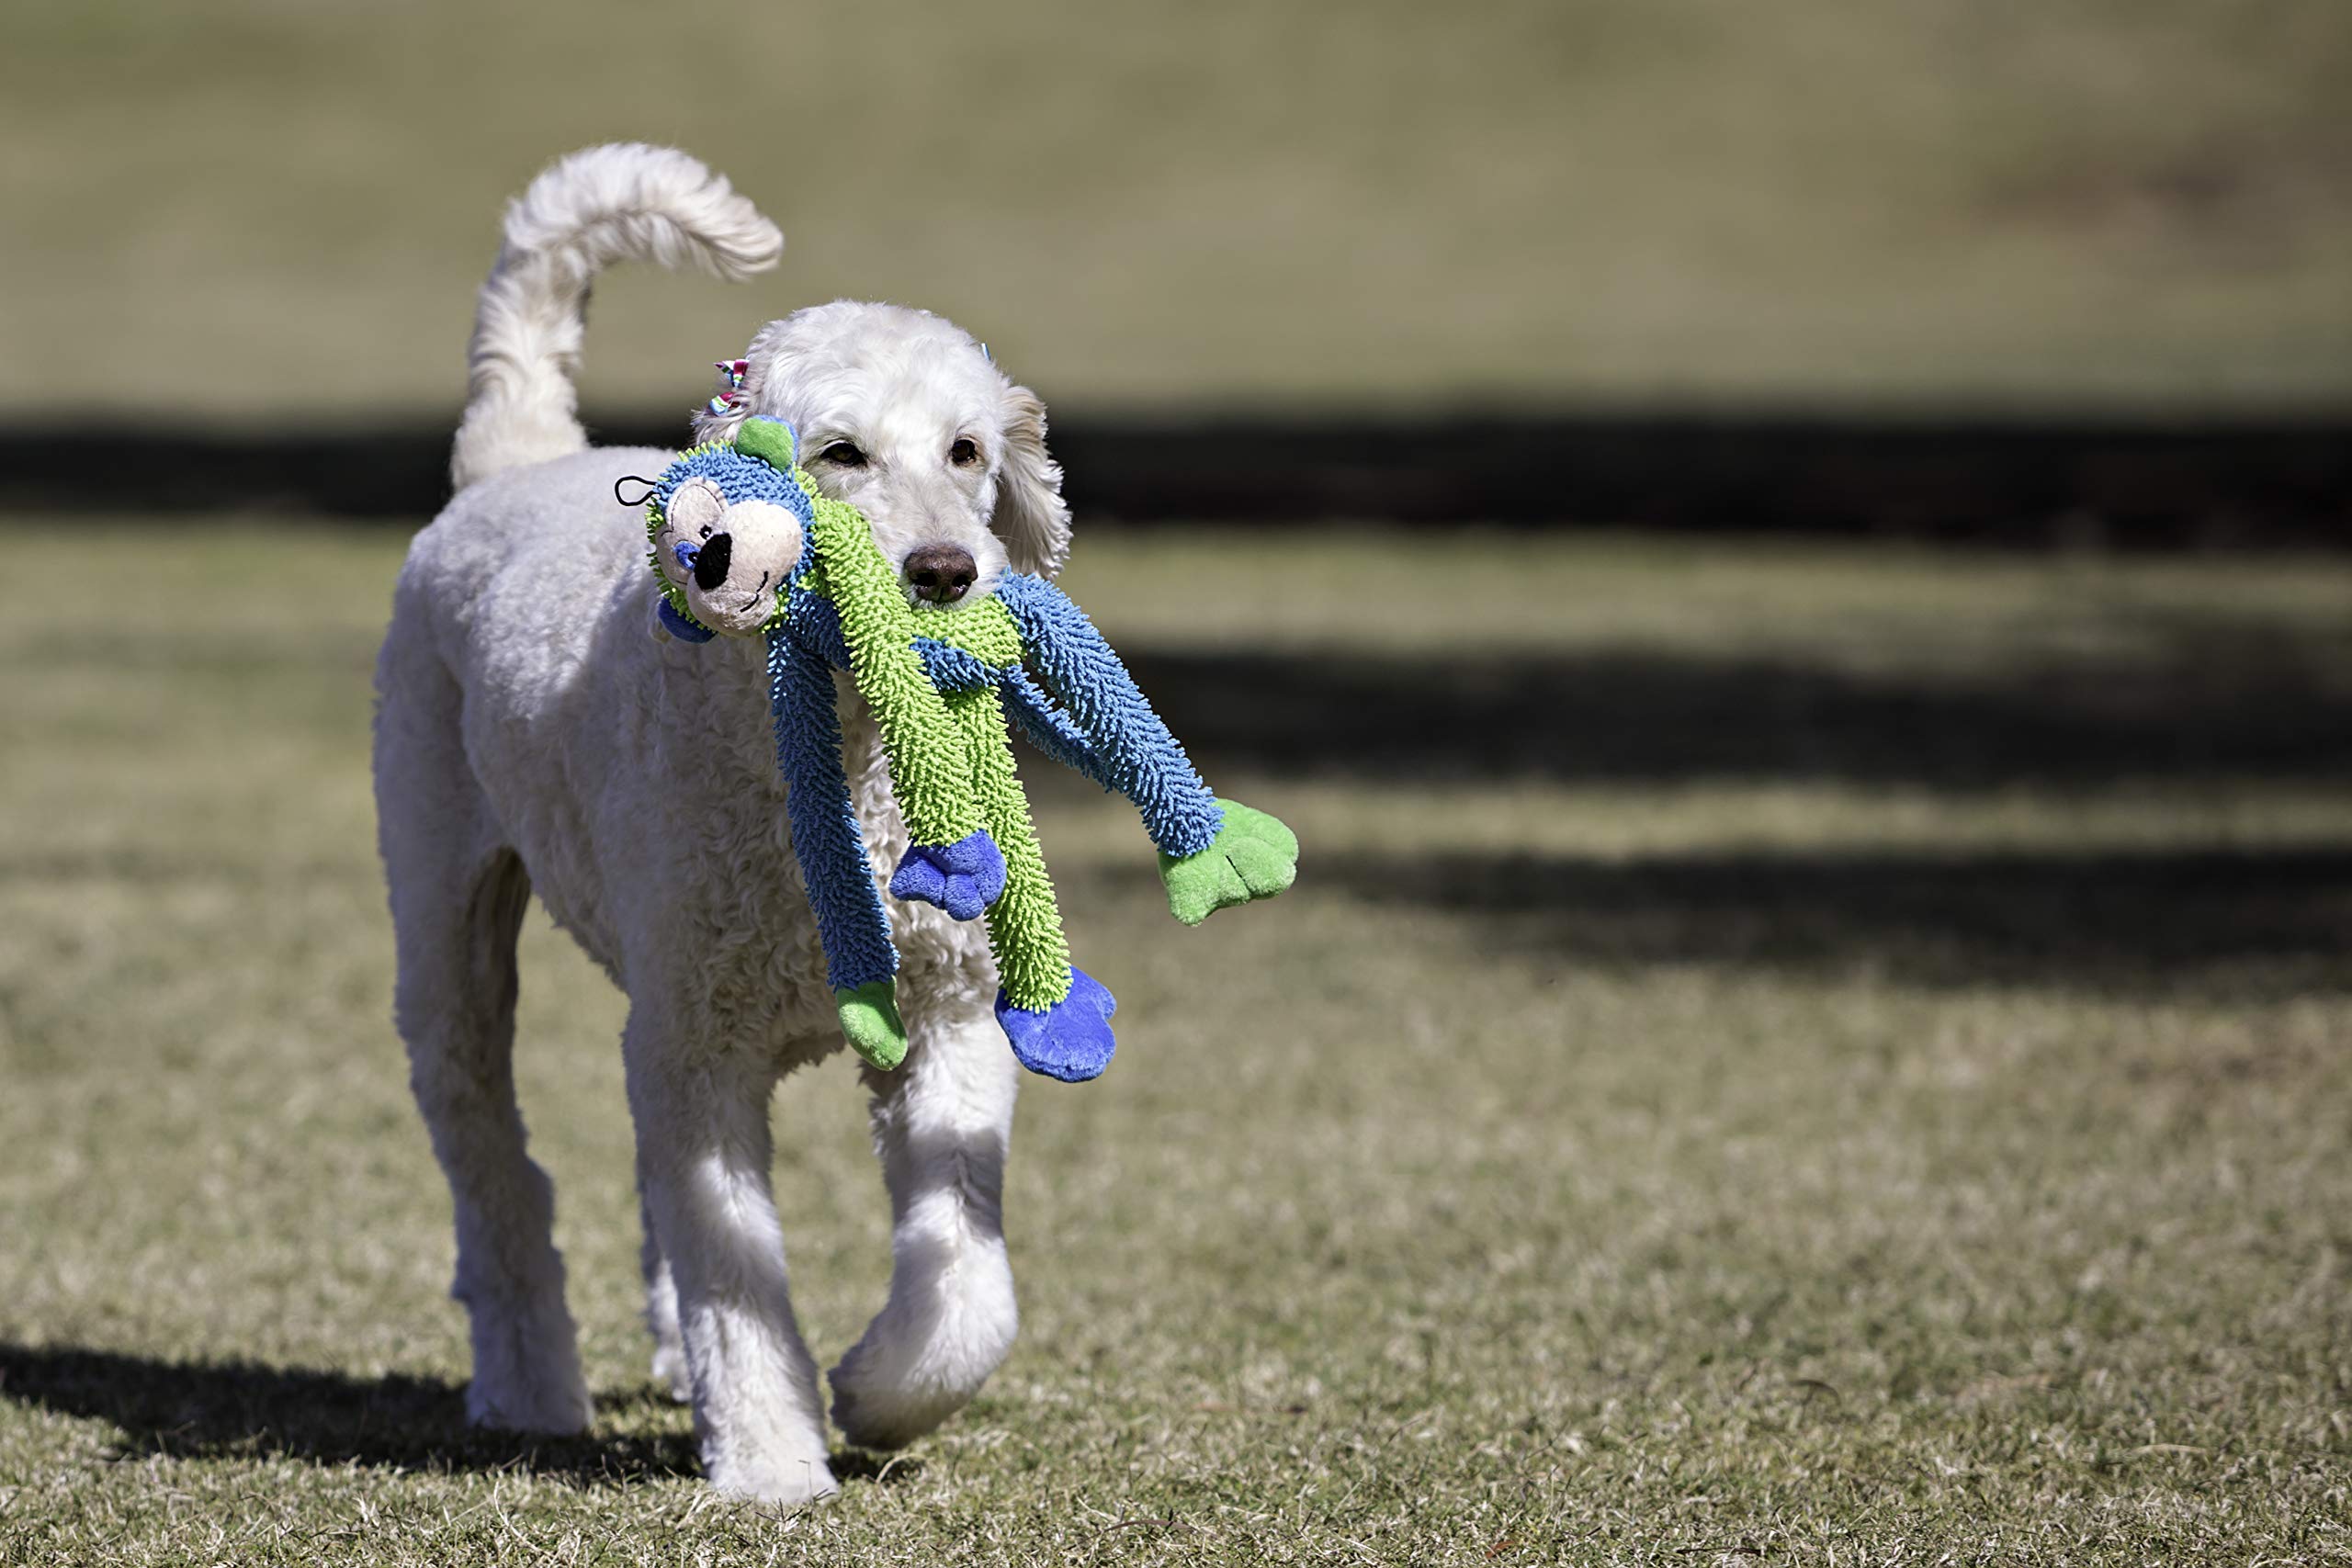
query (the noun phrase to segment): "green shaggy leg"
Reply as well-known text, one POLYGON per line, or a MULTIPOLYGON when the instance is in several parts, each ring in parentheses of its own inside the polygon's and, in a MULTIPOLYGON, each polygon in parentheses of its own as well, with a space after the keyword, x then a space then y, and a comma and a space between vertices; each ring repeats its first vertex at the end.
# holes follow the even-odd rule
POLYGON ((903 1059, 908 1048, 907 1032, 896 1004, 894 981, 887 978, 834 992, 842 1032, 858 1055, 874 1067, 886 1071, 895 1068, 903 1059))
POLYGON ((1069 952, 1056 898, 1015 769, 1001 701, 993 689, 949 695, 946 704, 963 736, 973 785, 984 823, 997 843, 1006 864, 1005 889, 987 911, 989 935, 1004 992, 1015 1008, 1040 1011, 1068 998, 1071 986, 1069 952))
POLYGON ((913 842, 934 847, 957 843, 982 825, 965 786, 966 768, 960 737, 911 644, 919 629, 896 577, 860 513, 842 503, 819 497, 814 503, 813 539, 823 565, 822 592, 831 598, 839 615, 857 688, 870 707, 882 737, 894 794, 913 842))
POLYGON ((1162 854, 1159 863, 1172 916, 1187 925, 1198 925, 1218 908, 1272 897, 1286 889, 1295 880, 1298 843, 1294 832, 1274 817, 1229 800, 1219 799, 1224 822, 1210 847, 1180 860, 1162 854))

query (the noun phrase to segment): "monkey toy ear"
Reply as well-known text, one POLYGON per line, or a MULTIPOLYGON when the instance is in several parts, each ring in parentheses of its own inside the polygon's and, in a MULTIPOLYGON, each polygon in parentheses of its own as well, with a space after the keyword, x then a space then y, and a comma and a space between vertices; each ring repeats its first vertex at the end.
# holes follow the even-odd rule
POLYGON ((789 475, 797 462, 797 434, 788 423, 773 419, 755 417, 745 421, 735 434, 732 444, 741 454, 760 459, 781 474, 789 475))

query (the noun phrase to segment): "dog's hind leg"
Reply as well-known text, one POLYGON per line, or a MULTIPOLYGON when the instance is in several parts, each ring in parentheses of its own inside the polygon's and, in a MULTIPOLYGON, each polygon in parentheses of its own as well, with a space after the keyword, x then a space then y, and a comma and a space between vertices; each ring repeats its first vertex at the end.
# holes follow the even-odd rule
POLYGON ((928 1432, 968 1402, 1009 1352, 1019 1327, 1013 1280, 1001 1227, 1001 1190, 1018 1073, 984 994, 944 975, 912 977, 904 988, 910 1042, 907 1059, 894 1073, 867 1072, 874 1134, 894 1212, 893 1270, 888 1303, 831 1375, 834 1419, 851 1442, 874 1449, 899 1446, 928 1432))
POLYGON ((458 693, 444 671, 423 660, 403 671, 398 627, 384 659, 377 757, 379 838, 386 863, 397 940, 396 1023, 410 1055, 412 1087, 454 1199, 458 1257, 452 1292, 469 1314, 474 1369, 466 1401, 469 1418, 480 1425, 541 1432, 582 1431, 592 1414, 564 1297, 564 1269, 552 1240, 553 1185, 528 1156, 512 1072, 516 975, 514 943, 531 889, 519 857, 503 845, 464 758, 458 729, 458 693))
POLYGON ((683 1343, 675 1281, 659 1242, 650 1204, 646 1201, 640 1176, 641 1271, 646 1295, 645 1322, 654 1343, 650 1370, 653 1383, 675 1402, 686 1403, 692 1400, 692 1384, 683 1343))

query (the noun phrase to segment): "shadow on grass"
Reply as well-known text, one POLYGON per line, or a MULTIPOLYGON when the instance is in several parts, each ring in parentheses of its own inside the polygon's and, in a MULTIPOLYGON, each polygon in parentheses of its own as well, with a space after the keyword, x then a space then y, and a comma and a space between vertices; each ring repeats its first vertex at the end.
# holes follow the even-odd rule
POLYGON ((2332 780, 2352 774, 2352 688, 2309 641, 2245 627, 2180 629, 2152 665, 2095 660, 1947 681, 1855 674, 1803 663, 1602 652, 1510 657, 1441 653, 1426 657, 1125 650, 1139 682, 1204 768, 1397 780, 1516 777, 1623 784, 1702 779, 1824 779, 1974 790, 2019 784, 2081 789, 2134 781, 2332 780))
POLYGON ((122 1430, 125 1453, 215 1457, 284 1455, 326 1464, 358 1463, 399 1469, 453 1471, 521 1469, 582 1484, 618 1484, 699 1473, 695 1447, 689 1433, 553 1438, 487 1431, 467 1427, 461 1385, 397 1374, 368 1380, 321 1370, 276 1367, 248 1362, 183 1362, 110 1351, 0 1345, 0 1398, 76 1416, 104 1419, 122 1430))
POLYGON ((1334 886, 1365 901, 1417 906, 1477 921, 1480 942, 1495 951, 1544 953, 1566 963, 1642 964, 1703 961, 1811 970, 1873 973, 1925 984, 2029 983, 2120 992, 2158 992, 2192 982, 2209 994, 2253 997, 2352 987, 2352 850, 2195 850, 1951 855, 1871 852, 1723 853, 1647 856, 1615 863, 1566 857, 1454 855, 1339 860, 1305 868, 1301 887, 1334 886))
MULTIPOLYGON (((368 1381, 332 1371, 241 1362, 184 1362, 120 1352, 0 1344, 0 1398, 71 1416, 106 1420, 123 1432, 123 1457, 256 1458, 284 1456, 331 1466, 354 1463, 400 1470, 447 1472, 521 1471, 580 1486, 621 1486, 664 1479, 698 1479, 702 1472, 689 1431, 558 1438, 482 1430, 466 1425, 462 1385, 398 1374, 368 1381)), ((899 1483, 923 1472, 920 1459, 843 1449, 829 1456, 833 1474, 842 1483, 899 1483)), ((650 1409, 683 1424, 683 1409, 650 1389, 594 1399, 605 1423, 650 1409)))
MULTIPOLYGON (((466 1426, 461 1385, 396 1374, 368 1381, 325 1371, 237 1362, 191 1363, 110 1351, 0 1344, 0 1398, 69 1416, 106 1420, 121 1430, 127 1457, 164 1454, 205 1458, 288 1456, 322 1464, 356 1463, 403 1470, 467 1471, 517 1469, 582 1485, 617 1485, 700 1473, 693 1440, 689 1433, 553 1438, 486 1431, 466 1426)), ((605 1411, 655 1398, 650 1394, 597 1402, 605 1411)))

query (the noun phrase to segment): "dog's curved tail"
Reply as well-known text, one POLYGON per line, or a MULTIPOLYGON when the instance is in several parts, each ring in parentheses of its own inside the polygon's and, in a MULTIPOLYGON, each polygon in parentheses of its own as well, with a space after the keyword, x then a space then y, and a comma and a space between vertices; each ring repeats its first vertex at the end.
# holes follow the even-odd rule
POLYGON ((588 294, 595 274, 618 261, 653 261, 672 269, 689 263, 734 282, 775 265, 785 243, 779 229, 702 163, 674 149, 628 143, 596 146, 571 153, 544 171, 506 210, 501 253, 481 293, 469 354, 469 396, 452 449, 451 476, 458 490, 501 470, 578 451, 586 445, 572 382, 581 351, 588 294))

